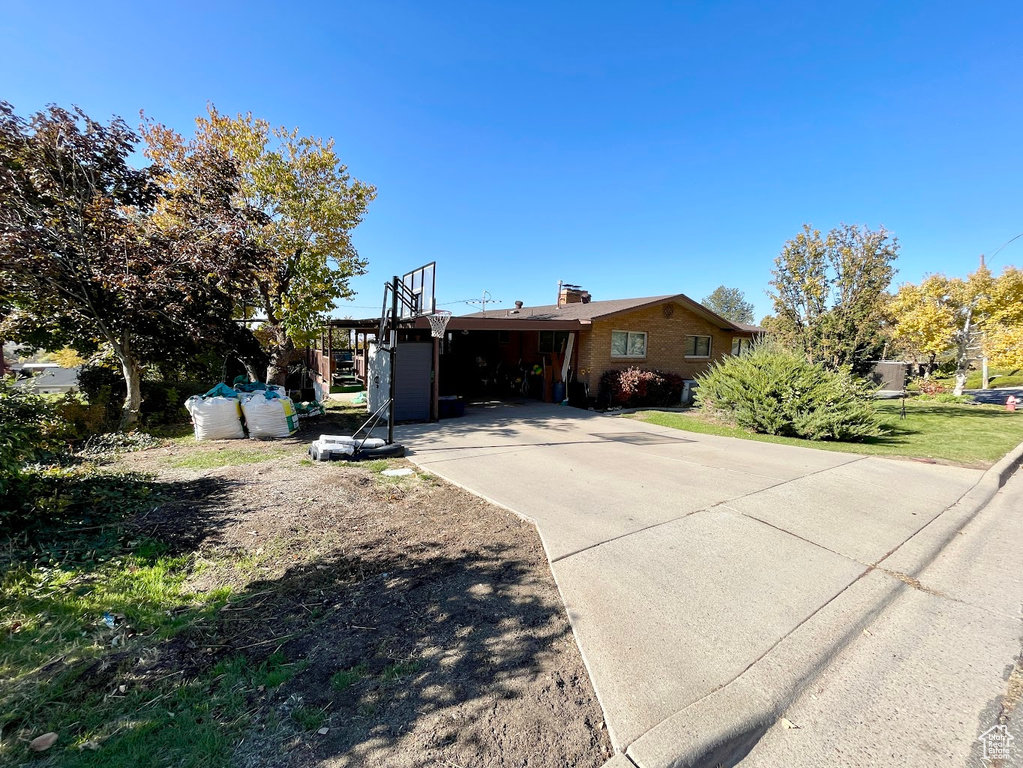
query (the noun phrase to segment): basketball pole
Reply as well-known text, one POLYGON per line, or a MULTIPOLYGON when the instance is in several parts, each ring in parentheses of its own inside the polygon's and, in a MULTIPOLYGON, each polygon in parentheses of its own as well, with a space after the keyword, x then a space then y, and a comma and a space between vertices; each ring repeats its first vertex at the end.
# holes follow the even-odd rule
POLYGON ((392 301, 390 331, 393 336, 390 340, 389 358, 390 364, 389 391, 388 436, 387 440, 388 444, 393 444, 394 440, 395 406, 396 382, 396 351, 398 340, 398 325, 397 321, 398 303, 398 290, 399 278, 394 275, 392 285, 392 301))

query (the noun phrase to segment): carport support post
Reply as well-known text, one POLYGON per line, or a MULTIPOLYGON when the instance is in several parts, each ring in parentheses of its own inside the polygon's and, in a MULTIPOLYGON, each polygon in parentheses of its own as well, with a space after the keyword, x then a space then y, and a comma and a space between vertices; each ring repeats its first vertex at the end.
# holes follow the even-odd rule
POLYGON ((394 275, 391 290, 392 302, 390 329, 389 350, 390 368, 388 422, 388 433, 387 444, 393 444, 394 440, 395 406, 396 382, 396 351, 398 340, 398 322, 397 324, 399 278, 394 275))

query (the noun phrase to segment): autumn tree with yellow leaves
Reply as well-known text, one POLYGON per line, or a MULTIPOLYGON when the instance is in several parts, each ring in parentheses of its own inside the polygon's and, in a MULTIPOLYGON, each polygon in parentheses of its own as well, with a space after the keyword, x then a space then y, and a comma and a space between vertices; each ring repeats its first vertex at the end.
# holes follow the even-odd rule
POLYGON ((892 338, 917 354, 931 361, 940 356, 953 354, 956 362, 956 381, 954 393, 959 396, 964 389, 970 363, 979 356, 987 357, 993 365, 1004 367, 1023 367, 1023 271, 1007 266, 997 278, 983 265, 965 278, 950 278, 942 274, 930 275, 918 284, 906 283, 901 286, 889 306, 893 321, 892 338))
POLYGON ((167 127, 148 121, 141 130, 149 145, 148 156, 176 168, 195 155, 217 150, 233 159, 241 176, 235 204, 263 212, 262 221, 251 228, 249 234, 262 250, 251 292, 244 299, 266 321, 257 332, 271 356, 265 380, 283 385, 289 363, 297 357, 297 349, 314 336, 338 299, 350 296, 349 278, 364 273, 366 263, 357 252, 350 237, 376 193, 375 188, 351 177, 334 148, 334 141, 299 135, 299 130, 276 127, 249 114, 232 117, 220 113, 210 104, 207 115, 196 118, 196 136, 188 141, 167 127))

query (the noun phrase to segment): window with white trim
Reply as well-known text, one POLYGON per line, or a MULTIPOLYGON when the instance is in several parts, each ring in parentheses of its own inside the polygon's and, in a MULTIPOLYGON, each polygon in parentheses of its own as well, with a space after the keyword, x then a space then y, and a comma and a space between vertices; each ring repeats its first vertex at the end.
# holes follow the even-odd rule
POLYGON ((645 358, 647 353, 647 332, 622 331, 614 330, 611 337, 611 358, 645 358))
POLYGON ((685 344, 684 353, 685 357, 710 357, 712 336, 694 335, 685 336, 685 344))
POLYGON ((731 354, 734 356, 742 355, 749 351, 752 343, 752 339, 744 337, 733 337, 732 342, 731 354))

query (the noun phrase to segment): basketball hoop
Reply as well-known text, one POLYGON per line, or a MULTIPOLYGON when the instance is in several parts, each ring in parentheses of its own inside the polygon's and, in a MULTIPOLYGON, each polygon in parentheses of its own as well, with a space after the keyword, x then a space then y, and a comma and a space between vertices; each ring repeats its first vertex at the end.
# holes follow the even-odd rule
POLYGON ((446 327, 452 315, 451 311, 441 310, 436 310, 433 314, 427 315, 431 328, 431 335, 436 338, 443 338, 445 333, 446 327))

